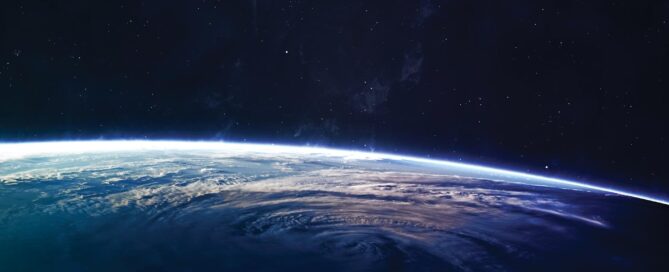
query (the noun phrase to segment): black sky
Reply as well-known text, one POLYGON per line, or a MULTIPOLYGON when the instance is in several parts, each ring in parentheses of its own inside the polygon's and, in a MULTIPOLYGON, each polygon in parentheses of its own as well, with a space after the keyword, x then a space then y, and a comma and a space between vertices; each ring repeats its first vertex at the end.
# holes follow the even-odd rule
POLYGON ((0 6, 0 141, 106 138, 179 138, 305 144, 383 151, 474 162, 534 172, 590 180, 667 194, 669 187, 667 129, 669 78, 669 1, 541 1, 439 1, 435 0, 331 1, 31 1, 4 0, 0 6))

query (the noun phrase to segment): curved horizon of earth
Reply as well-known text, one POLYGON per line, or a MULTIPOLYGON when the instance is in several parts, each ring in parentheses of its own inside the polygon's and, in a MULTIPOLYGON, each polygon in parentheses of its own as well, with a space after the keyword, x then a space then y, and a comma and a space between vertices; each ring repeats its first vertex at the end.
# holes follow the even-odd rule
POLYGON ((117 271, 163 270, 172 271, 207 269, 238 270, 276 270, 299 269, 344 270, 454 270, 466 271, 598 269, 619 270, 659 270, 665 265, 668 223, 669 202, 660 198, 577 182, 475 165, 388 154, 307 147, 209 142, 161 141, 71 141, 0 144, 0 265, 8 270, 117 271))

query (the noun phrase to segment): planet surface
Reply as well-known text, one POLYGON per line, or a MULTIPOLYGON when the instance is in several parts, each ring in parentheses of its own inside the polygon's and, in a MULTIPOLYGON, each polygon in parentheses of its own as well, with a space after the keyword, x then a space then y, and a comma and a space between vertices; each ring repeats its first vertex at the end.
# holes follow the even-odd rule
POLYGON ((467 164, 395 155, 319 148, 212 142, 150 141, 80 141, 0 144, 0 270, 5 271, 303 271, 470 271, 660 270, 666 266, 669 206, 661 199, 583 183, 467 164))

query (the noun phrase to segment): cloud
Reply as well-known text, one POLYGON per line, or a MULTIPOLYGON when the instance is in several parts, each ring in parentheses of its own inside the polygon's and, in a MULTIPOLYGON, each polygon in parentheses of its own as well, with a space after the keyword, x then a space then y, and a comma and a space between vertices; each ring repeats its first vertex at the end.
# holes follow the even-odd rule
POLYGON ((431 0, 421 0, 417 11, 416 24, 416 26, 422 26, 425 21, 434 13, 434 6, 431 0))
POLYGON ((391 86, 382 82, 377 78, 368 83, 363 86, 363 90, 352 97, 352 100, 355 106, 356 110, 365 113, 375 113, 383 104, 387 102, 391 86))
POLYGON ((410 81, 408 82, 418 83, 420 80, 420 73, 422 68, 424 57, 422 53, 422 48, 419 42, 415 47, 407 52, 404 56, 404 63, 402 67, 401 72, 400 81, 403 82, 410 81))

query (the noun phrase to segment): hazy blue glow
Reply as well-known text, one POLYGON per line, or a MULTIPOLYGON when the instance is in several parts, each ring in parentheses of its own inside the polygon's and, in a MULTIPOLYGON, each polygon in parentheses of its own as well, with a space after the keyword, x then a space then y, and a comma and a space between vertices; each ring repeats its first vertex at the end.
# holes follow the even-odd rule
POLYGON ((645 200, 668 205, 669 201, 641 194, 627 192, 620 190, 573 181, 495 168, 449 161, 428 159, 423 158, 390 154, 323 148, 280 145, 195 141, 156 141, 64 141, 46 142, 12 143, 0 144, 0 168, 2 162, 36 156, 45 156, 86 153, 93 152, 131 152, 165 150, 200 150, 234 152, 242 153, 247 152, 270 154, 320 155, 331 157, 340 157, 346 160, 392 160, 424 163, 447 168, 462 174, 480 178, 485 178, 498 181, 522 183, 532 185, 548 186, 571 189, 579 189, 606 192, 645 200))

